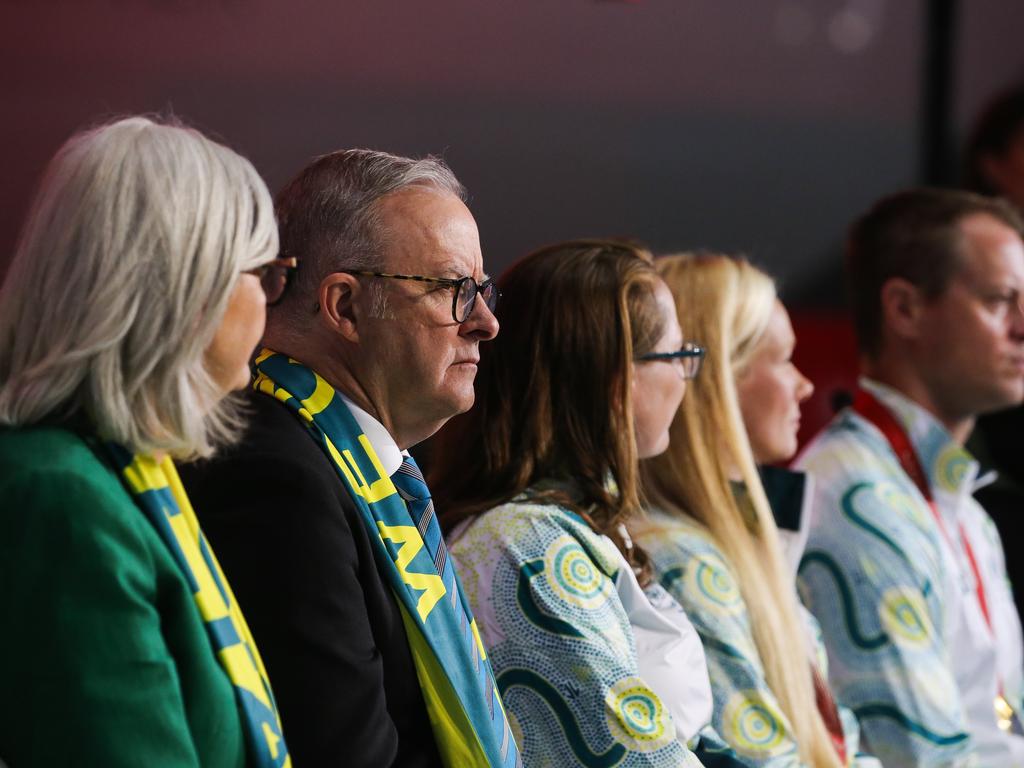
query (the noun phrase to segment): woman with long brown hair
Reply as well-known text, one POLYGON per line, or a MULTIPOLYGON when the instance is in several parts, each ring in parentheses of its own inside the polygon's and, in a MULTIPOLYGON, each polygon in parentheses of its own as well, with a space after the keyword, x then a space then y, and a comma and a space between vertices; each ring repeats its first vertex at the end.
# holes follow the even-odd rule
POLYGON ((771 482, 759 472, 759 466, 789 460, 796 451, 800 404, 814 389, 790 361, 795 341, 790 321, 770 277, 744 259, 715 254, 682 254, 658 259, 657 268, 681 308, 679 319, 686 333, 699 336, 707 348, 708 364, 689 392, 672 425, 669 450, 641 464, 644 489, 655 509, 632 530, 651 556, 660 583, 679 601, 701 635, 706 650, 714 699, 713 726, 737 753, 754 765, 786 768, 852 765, 862 768, 878 765, 874 758, 858 755, 859 730, 851 712, 835 705, 827 687, 824 654, 812 617, 797 602, 794 580, 801 526, 794 522, 782 537, 774 516, 795 521, 800 517, 805 478, 771 469, 771 482), (790 514, 785 515, 780 497, 770 502, 765 487, 786 488, 790 514))
POLYGON ((710 704, 703 650, 683 612, 656 584, 649 600, 640 585, 650 582, 646 556, 631 542, 624 524, 640 512, 637 459, 665 450, 668 426, 685 390, 685 379, 699 368, 700 351, 683 343, 671 295, 653 268, 649 253, 630 244, 586 239, 549 246, 524 257, 500 278, 502 333, 482 351, 475 409, 453 421, 442 434, 431 486, 510 717, 527 765, 673 766, 699 764, 686 744, 708 722, 710 704))

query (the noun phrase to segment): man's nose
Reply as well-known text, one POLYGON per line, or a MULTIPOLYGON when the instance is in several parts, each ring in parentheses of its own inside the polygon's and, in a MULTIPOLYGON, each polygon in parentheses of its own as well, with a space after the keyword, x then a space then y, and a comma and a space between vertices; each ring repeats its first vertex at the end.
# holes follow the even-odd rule
POLYGON ((1014 303, 1011 310, 1010 327, 1010 333, 1015 339, 1024 340, 1024 302, 1019 298, 1014 303))
POLYGON ((496 317, 482 297, 478 296, 468 317, 460 325, 460 335, 469 335, 480 341, 487 341, 493 339, 498 333, 500 325, 496 317))

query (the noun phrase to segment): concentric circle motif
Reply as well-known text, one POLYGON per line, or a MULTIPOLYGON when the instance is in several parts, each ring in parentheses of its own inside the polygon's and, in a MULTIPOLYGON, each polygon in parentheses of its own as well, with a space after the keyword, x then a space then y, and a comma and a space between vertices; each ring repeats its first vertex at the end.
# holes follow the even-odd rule
POLYGON ((879 606, 879 618, 884 628, 897 645, 908 646, 922 646, 927 644, 932 636, 932 628, 923 597, 918 592, 909 590, 904 587, 894 587, 883 593, 879 606))
POLYGON ((761 758, 778 756, 792 747, 787 743, 788 737, 782 714, 767 702, 755 691, 749 690, 736 693, 730 698, 723 711, 723 737, 735 750, 748 756, 761 758))
POLYGON ((703 553, 694 556, 688 565, 685 580, 687 592, 701 604, 717 614, 733 614, 742 611, 742 599, 737 583, 732 577, 723 561, 716 556, 708 553, 703 553))
POLYGON ((923 506, 915 501, 911 496, 898 487, 895 483, 883 482, 875 486, 875 495, 883 507, 891 510, 909 519, 920 527, 927 527, 931 525, 929 518, 925 514, 923 506))
POLYGON ((935 463, 937 484, 944 490, 954 492, 960 487, 972 462, 970 456, 960 447, 954 444, 950 444, 940 453, 935 463))
POLYGON ((659 749, 673 741, 676 735, 674 726, 657 695, 638 677, 627 677, 616 682, 605 695, 607 723, 614 738, 634 751, 649 752, 659 749))
POLYGON ((612 588, 612 583, 594 564, 590 557, 575 539, 567 534, 554 539, 545 552, 545 575, 553 591, 562 599, 572 604, 585 608, 595 608, 605 603, 612 588))

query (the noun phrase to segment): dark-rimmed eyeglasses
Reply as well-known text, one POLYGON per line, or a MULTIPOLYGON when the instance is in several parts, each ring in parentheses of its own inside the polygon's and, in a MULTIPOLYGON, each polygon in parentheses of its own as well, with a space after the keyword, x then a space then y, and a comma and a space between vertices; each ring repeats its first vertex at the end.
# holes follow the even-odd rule
POLYGON ((692 379, 699 375, 706 352, 705 348, 687 341, 679 350, 668 352, 653 352, 638 356, 637 361, 646 362, 657 361, 678 362, 680 370, 684 379, 692 379))
POLYGON ((453 289, 452 316, 456 323, 463 323, 468 319, 474 308, 477 297, 481 296, 489 311, 494 314, 500 293, 493 279, 489 278, 480 283, 470 276, 458 278, 437 278, 414 275, 393 274, 368 271, 348 270, 340 270, 348 274, 370 277, 404 280, 444 285, 453 289))
POLYGON ((266 299, 266 304, 271 307, 281 301, 298 265, 298 257, 281 256, 247 272, 257 276, 260 280, 266 299))

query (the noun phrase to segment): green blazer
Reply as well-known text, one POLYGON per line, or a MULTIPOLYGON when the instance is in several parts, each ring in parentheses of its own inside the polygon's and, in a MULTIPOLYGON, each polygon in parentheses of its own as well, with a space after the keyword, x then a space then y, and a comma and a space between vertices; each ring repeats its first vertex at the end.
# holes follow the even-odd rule
POLYGON ((215 655, 189 587, 167 547, 111 469, 78 434, 58 428, 0 429, 0 759, 12 766, 173 766, 236 767, 245 765, 244 735, 233 689, 215 655))

